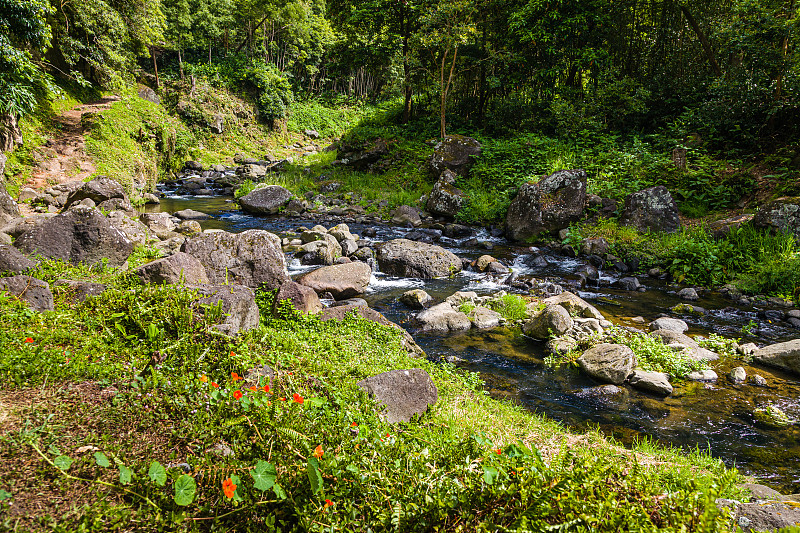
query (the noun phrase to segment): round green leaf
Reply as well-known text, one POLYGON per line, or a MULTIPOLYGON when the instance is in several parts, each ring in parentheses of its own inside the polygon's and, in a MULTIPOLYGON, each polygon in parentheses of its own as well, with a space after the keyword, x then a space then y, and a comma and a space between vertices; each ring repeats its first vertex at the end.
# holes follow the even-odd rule
POLYGON ((163 465, 156 461, 154 461, 149 468, 148 475, 151 480, 157 485, 163 487, 167 481, 167 477, 166 470, 163 465))
POLYGON ((63 471, 68 470, 73 462, 73 459, 65 455, 61 455, 56 457, 53 462, 57 468, 63 471))
POLYGON ((106 455, 99 451, 94 453, 94 457, 97 465, 104 468, 109 467, 111 463, 106 455))
POLYGON ((120 484, 130 484, 132 477, 132 470, 128 467, 122 464, 119 467, 120 475, 119 473, 120 484))
POLYGON ((194 478, 187 474, 183 474, 175 481, 175 491, 174 500, 177 505, 184 506, 191 504, 195 496, 197 487, 194 478))
POLYGON ((255 488, 261 491, 265 491, 273 487, 274 484, 277 477, 277 473, 275 467, 267 461, 260 460, 251 474, 254 480, 254 484, 255 488))

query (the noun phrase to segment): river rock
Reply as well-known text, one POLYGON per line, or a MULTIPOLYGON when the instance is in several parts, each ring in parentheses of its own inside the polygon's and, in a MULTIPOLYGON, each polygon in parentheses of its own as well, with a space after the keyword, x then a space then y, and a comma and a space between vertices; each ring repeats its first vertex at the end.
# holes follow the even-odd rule
POLYGON ((522 327, 523 332, 529 336, 538 339, 546 339, 562 335, 573 328, 574 323, 568 311, 563 306, 550 304, 541 313, 525 322, 522 327))
POLYGON ((445 333, 453 331, 463 331, 468 330, 472 327, 472 323, 469 319, 466 314, 455 310, 449 303, 443 302, 417 314, 415 321, 422 333, 445 333))
POLYGON ((296 280, 300 284, 312 288, 318 293, 330 292, 336 300, 354 297, 363 294, 369 284, 371 276, 371 269, 367 264, 360 262, 326 266, 304 274, 296 280))
MULTIPOLYGON (((2 171, 0 173, 0 224, 4 224, 13 219, 21 216, 19 210, 18 205, 8 193, 4 184, 2 171)), ((5 156, 0 152, 0 157, 5 158, 5 156)))
POLYGON ((356 384, 385 407, 382 415, 388 424, 409 423, 414 417, 425 413, 429 407, 435 404, 438 398, 438 392, 436 387, 428 374, 423 369, 408 369, 406 370, 394 370, 373 376, 360 381, 356 384))
POLYGON ((269 232, 261 230, 248 230, 237 234, 221 231, 201 234, 185 241, 181 248, 182 251, 197 258, 204 266, 211 284, 234 283, 257 289, 263 284, 268 289, 276 289, 289 279, 285 258, 281 248, 280 238, 269 232))
POLYGON ((398 206, 393 213, 391 220, 393 224, 404 226, 409 225, 416 227, 422 224, 419 212, 416 208, 406 205, 398 206))
POLYGON ((123 265, 133 250, 134 246, 124 233, 112 226, 108 218, 95 209, 79 205, 51 218, 46 220, 23 234, 15 241, 14 246, 27 255, 38 254, 46 258, 59 259, 73 263, 95 264, 105 259, 113 266, 123 265))
POLYGON ((626 277, 618 280, 617 284, 622 290, 631 291, 637 291, 641 286, 641 285, 637 277, 626 277))
POLYGON ((699 299, 699 297, 695 289, 690 287, 680 289, 682 290, 678 291, 677 296, 685 300, 691 301, 695 301, 699 299))
POLYGON ((456 174, 448 169, 443 172, 441 176, 434 186, 428 198, 426 208, 431 214, 449 217, 455 217, 461 209, 466 199, 465 193, 454 185, 456 174))
POLYGON ((260 215, 270 215, 278 213, 281 208, 291 199, 292 193, 283 187, 276 185, 270 185, 265 187, 256 189, 238 200, 244 212, 260 215))
POLYGON ((663 186, 656 186, 628 195, 625 200, 625 207, 619 219, 621 225, 634 227, 642 232, 656 231, 663 232, 675 232, 681 227, 677 205, 668 190, 663 186))
POLYGON ((782 343, 774 344, 756 350, 753 354, 754 362, 778 368, 800 375, 800 339, 796 339, 782 343))
POLYGON ((800 525, 800 508, 790 503, 778 502, 762 502, 744 503, 734 502, 734 509, 731 520, 745 533, 769 531, 776 531, 786 527, 800 525))
POLYGON ((767 426, 775 428, 782 428, 791 425, 791 421, 783 411, 775 405, 770 404, 766 406, 757 408, 752 412, 757 421, 767 426))
MULTIPOLYGON (((319 240, 313 240, 303 245, 302 249, 305 253, 302 258, 303 264, 309 264, 332 265, 337 259, 341 257, 343 251, 341 246, 335 237, 327 233, 322 233, 319 240)), ((310 232, 303 232, 304 239, 308 237, 310 232)))
POLYGON ((426 279, 449 276, 462 271, 462 262, 456 255, 438 246, 415 242, 405 239, 396 239, 387 242, 379 249, 377 257, 380 270, 388 275, 404 277, 410 277, 426 279))
POLYGON ((160 212, 158 213, 142 213, 139 217, 139 221, 143 224, 161 240, 164 240, 173 237, 176 227, 171 215, 168 213, 160 212))
POLYGON ((185 285, 186 290, 196 290, 199 296, 198 303, 202 305, 211 306, 221 305, 222 319, 214 328, 227 335, 232 336, 244 331, 255 328, 259 325, 260 315, 253 290, 245 286, 234 284, 224 285, 185 285))
POLYGON ((588 318, 594 318, 602 322, 606 318, 595 307, 571 292, 566 291, 557 295, 547 298, 542 302, 546 305, 558 305, 563 307, 572 315, 588 318))
POLYGON ((35 267, 36 263, 12 246, 3 244, 0 244, 0 273, 7 273, 18 274, 35 267))
MULTIPOLYGON (((106 201, 114 199, 120 199, 130 204, 127 194, 121 184, 107 177, 101 176, 83 184, 68 195, 64 204, 64 209, 67 209, 74 204, 76 204, 87 198, 92 200, 96 204, 100 204, 106 201)), ((103 208, 108 212, 114 209, 108 209, 110 204, 103 208)))
POLYGON ((490 255, 483 255, 476 260, 475 265, 476 270, 480 272, 484 272, 487 268, 489 264, 496 261, 496 259, 490 255))
POLYGON ((718 376, 716 372, 710 369, 705 369, 707 370, 702 370, 690 372, 685 378, 692 381, 714 381, 718 379, 718 376))
POLYGON ((750 377, 750 383, 755 386, 764 387, 768 386, 767 385, 767 381, 763 376, 756 374, 751 376, 750 377))
POLYGON ((597 380, 618 385, 622 384, 632 373, 636 365, 636 358, 634 352, 628 347, 623 345, 603 343, 595 346, 586 351, 577 361, 580 367, 588 374, 597 380))
POLYGON ((413 309, 422 309, 434 299, 425 291, 421 289, 412 289, 402 294, 398 300, 405 305, 413 309))
POLYGON ((331 320, 336 320, 340 321, 344 320, 347 315, 354 313, 358 315, 362 318, 381 325, 394 328, 400 332, 403 337, 402 346, 410 355, 420 357, 426 357, 425 353, 414 340, 412 336, 404 329, 387 319, 380 313, 368 307, 355 305, 347 305, 325 308, 320 314, 320 320, 324 321, 331 320))
POLYGON ((430 170, 434 176, 440 176, 444 171, 449 170, 461 176, 466 176, 470 168, 483 151, 481 145, 477 140, 473 138, 460 135, 448 135, 434 146, 429 162, 430 170))
MULTIPOLYGON (((101 211, 101 213, 110 214, 111 212, 120 211, 131 217, 135 217, 139 214, 127 198, 113 198, 96 204, 97 209, 101 211)), ((93 200, 87 198, 79 203, 92 207, 93 200)))
POLYGON ((182 220, 196 220, 194 221, 206 220, 210 218, 208 214, 200 212, 195 210, 189 209, 184 209, 174 213, 174 216, 182 220))
POLYGON ((38 312, 47 311, 52 311, 54 308, 54 299, 47 282, 28 276, 22 275, 12 276, 13 277, 0 278, 0 291, 6 292, 26 302, 30 308, 38 312))
POLYGON ((777 231, 793 234, 798 241, 800 241, 800 197, 789 198, 785 197, 778 199, 763 207, 758 211, 753 219, 753 225, 760 228, 770 228, 777 231))
POLYGON ((302 285, 293 281, 286 281, 280 287, 274 298, 273 314, 278 314, 280 302, 288 300, 296 310, 307 314, 313 314, 322 311, 323 306, 316 292, 313 288, 302 285))
POLYGON ((179 284, 188 282, 192 284, 208 284, 209 280, 205 269, 199 260, 189 254, 178 252, 172 255, 145 264, 132 271, 143 283, 156 284, 179 284))
POLYGON ((358 239, 358 237, 352 234, 347 224, 342 223, 337 225, 329 229, 328 233, 334 237, 339 243, 343 243, 345 241, 352 241, 354 244, 358 239))
POLYGON ((688 325, 683 320, 666 317, 662 317, 655 320, 649 324, 650 331, 664 330, 673 331, 679 333, 685 333, 688 329, 688 325))
POLYGON ((520 241, 529 239, 543 233, 552 233, 569 226, 569 224, 578 220, 583 212, 585 202, 586 188, 588 176, 583 169, 560 171, 543 178, 537 183, 525 183, 509 206, 505 222, 505 232, 508 239, 520 241))
POLYGON ((639 369, 635 369, 628 379, 631 386, 643 390, 665 396, 673 393, 673 388, 669 381, 669 375, 662 372, 650 372, 639 369))
POLYGON ((468 316, 471 319, 474 326, 479 329, 487 329, 494 328, 500 325, 500 323, 502 316, 497 312, 482 306, 478 306, 471 311, 468 316))
POLYGON ((730 372, 728 377, 731 382, 738 384, 743 383, 746 379, 747 376, 746 371, 743 367, 739 366, 732 369, 730 372))

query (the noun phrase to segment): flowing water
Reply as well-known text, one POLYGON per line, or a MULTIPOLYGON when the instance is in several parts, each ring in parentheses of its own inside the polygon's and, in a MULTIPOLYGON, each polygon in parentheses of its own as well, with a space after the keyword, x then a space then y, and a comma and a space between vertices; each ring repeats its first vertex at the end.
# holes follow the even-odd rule
MULTIPOLYGON (((752 409, 769 401, 782 409, 792 419, 800 419, 800 380, 783 372, 723 359, 710 364, 720 377, 715 383, 676 382, 674 394, 664 399, 627 388, 615 396, 598 393, 597 383, 567 365, 554 369, 544 364, 544 343, 533 341, 510 329, 499 328, 448 335, 415 335, 415 339, 431 358, 458 358, 459 365, 481 374, 492 396, 507 398, 577 429, 598 427, 605 433, 629 445, 636 438, 648 437, 662 443, 689 449, 700 448, 785 493, 800 493, 800 425, 771 430, 755 423, 752 409), (749 376, 756 373, 766 378, 767 387, 730 383, 725 377, 734 366, 744 366, 749 376)), ((423 288, 438 301, 458 290, 470 290, 483 294, 512 289, 489 275, 464 272, 450 279, 430 280, 391 278, 376 272, 365 297, 370 306, 407 329, 412 312, 397 301, 400 295, 411 288, 423 288)), ((761 345, 788 340, 800 336, 800 330, 758 318, 755 308, 738 306, 716 294, 695 302, 710 311, 702 316, 681 316, 690 326, 689 334, 717 333, 726 337, 743 337, 742 328, 755 321, 754 334, 741 342, 753 341, 761 345)), ((637 325, 627 319, 641 315, 648 323, 681 302, 665 281, 642 279, 646 292, 627 292, 606 287, 612 276, 604 275, 600 288, 578 292, 617 324, 637 325)), ((156 209, 168 212, 189 208, 210 214, 212 218, 201 223, 204 229, 216 228, 236 232, 252 229, 265 229, 282 236, 294 236, 299 226, 311 227, 320 221, 250 216, 238 210, 230 197, 166 197, 156 209)), ((477 239, 494 243, 491 254, 512 264, 513 271, 563 283, 577 278, 576 272, 586 264, 582 260, 547 254, 548 266, 535 270, 525 266, 521 258, 529 251, 483 233, 477 239)), ((476 258, 487 252, 481 248, 464 246, 465 240, 443 238, 438 243, 461 257, 476 258)), ((378 230, 373 242, 403 237, 410 229, 387 226, 369 226, 378 230)), ((308 270, 289 258, 291 275, 308 270)), ((352 233, 361 234, 368 226, 348 223, 352 233)))

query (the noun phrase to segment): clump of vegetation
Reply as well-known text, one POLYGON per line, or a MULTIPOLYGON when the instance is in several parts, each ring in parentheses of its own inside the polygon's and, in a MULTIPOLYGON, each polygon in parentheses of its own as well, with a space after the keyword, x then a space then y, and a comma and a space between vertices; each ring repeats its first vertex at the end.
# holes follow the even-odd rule
POLYGON ((527 306, 528 302, 521 296, 516 294, 506 294, 498 298, 493 299, 487 302, 487 307, 499 313, 504 319, 511 321, 520 320, 527 317, 527 306))
POLYGON ((737 350, 739 339, 726 338, 712 332, 707 338, 697 340, 698 345, 703 348, 713 351, 722 356, 729 357, 742 357, 737 350))
POLYGON ((675 378, 680 379, 692 372, 709 368, 705 361, 700 361, 681 351, 676 351, 664 344, 661 339, 647 334, 635 333, 619 328, 613 328, 608 335, 608 342, 612 342, 630 347, 636 356, 637 366, 647 371, 664 372, 675 378))

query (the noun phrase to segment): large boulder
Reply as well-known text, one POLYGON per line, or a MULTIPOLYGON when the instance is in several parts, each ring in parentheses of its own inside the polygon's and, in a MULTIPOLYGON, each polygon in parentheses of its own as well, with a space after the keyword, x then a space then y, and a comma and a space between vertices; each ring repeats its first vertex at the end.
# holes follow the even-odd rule
POLYGON ((465 193, 454 185, 456 174, 448 169, 443 172, 441 176, 434 186, 428 198, 426 205, 426 209, 432 214, 450 217, 455 217, 461 209, 466 199, 465 193))
POLYGON ((0 292, 6 292, 26 302, 34 311, 50 311, 54 309, 54 301, 48 283, 33 277, 24 275, 20 275, 11 277, 0 278, 0 292))
POLYGON ((14 218, 20 217, 20 213, 17 204, 8 193, 2 178, 3 174, 0 171, 0 224, 4 224, 14 218))
POLYGON ((428 279, 448 276, 462 271, 462 262, 456 255, 439 246, 416 242, 405 239, 397 239, 386 242, 379 250, 377 258, 380 270, 387 274, 395 276, 428 279))
POLYGON ((522 327, 523 333, 531 337, 538 339, 546 339, 560 336, 572 329, 574 322, 569 313, 565 308, 559 305, 548 305, 542 312, 525 322, 522 327))
POLYGON ((468 317, 464 313, 457 311, 447 302, 443 302, 430 308, 420 312, 415 318, 415 322, 422 333, 445 333, 457 331, 465 331, 471 329, 472 323, 468 317))
POLYGON ((409 423, 413 417, 425 413, 429 407, 435 404, 438 398, 438 391, 429 375, 423 369, 410 369, 406 370, 394 370, 370 377, 358 382, 357 385, 384 406, 383 416, 388 424, 409 423))
MULTIPOLYGON (((302 249, 304 253, 302 260, 303 264, 309 264, 332 265, 338 258, 342 256, 342 247, 333 235, 326 233, 321 233, 318 240, 312 240, 303 245, 302 249)), ((303 232, 304 240, 307 234, 316 232, 303 232)))
POLYGON ((176 225, 171 215, 165 212, 160 212, 158 213, 142 213, 139 217, 139 221, 161 240, 165 240, 174 236, 175 236, 176 225))
POLYGON ((542 301, 546 306, 554 305, 558 305, 565 308, 571 315, 586 318, 593 318, 599 321, 605 320, 604 316, 593 306, 578 296, 570 292, 566 291, 558 295, 547 298, 542 301))
POLYGON ((281 208, 292 198, 292 193, 283 187, 276 185, 270 185, 270 186, 259 188, 239 199, 239 202, 243 210, 249 213, 263 215, 270 215, 278 213, 281 208))
POLYGON ((237 284, 228 284, 224 285, 185 285, 186 289, 197 291, 199 297, 196 303, 206 306, 221 306, 222 319, 214 328, 230 336, 236 335, 240 332, 255 328, 259 325, 260 315, 258 306, 255 300, 255 295, 252 289, 237 284))
POLYGON ((8 245, 0 244, 0 273, 8 273, 19 274, 36 266, 36 263, 20 252, 12 246, 8 245))
POLYGON ((652 372, 639 369, 635 369, 629 378, 629 383, 636 388, 664 396, 671 394, 673 392, 673 388, 669 381, 669 375, 662 372, 652 372))
POLYGON ((753 219, 753 225, 760 228, 769 228, 779 231, 792 234, 800 241, 800 197, 792 198, 780 198, 759 209, 753 219))
POLYGON ((449 135, 435 145, 433 152, 429 161, 430 168, 434 176, 439 176, 446 170, 450 170, 459 175, 466 176, 475 159, 481 155, 482 151, 481 145, 476 139, 460 135, 449 135))
POLYGON ((428 304, 433 301, 433 298, 425 291, 421 289, 413 289, 404 293, 399 297, 399 301, 405 305, 413 309, 423 309, 428 304))
POLYGON ((123 188, 119 183, 107 177, 101 176, 83 184, 68 195, 64 204, 64 209, 68 209, 71 206, 80 202, 85 199, 90 199, 96 204, 100 204, 106 201, 114 199, 121 199, 128 203, 128 197, 123 188))
POLYGON ((235 283, 256 289, 263 284, 269 289, 276 289, 289 279, 285 258, 282 251, 280 238, 269 232, 262 230, 248 230, 237 234, 221 231, 204 233, 187 240, 181 247, 182 251, 197 258, 204 266, 211 284, 235 283))
POLYGON ((368 307, 352 304, 326 308, 320 314, 320 320, 324 321, 331 320, 343 321, 349 314, 354 313, 358 315, 362 318, 381 325, 394 328, 400 332, 403 337, 402 346, 408 353, 414 356, 426 357, 425 353, 417 344, 409 333, 398 325, 388 320, 380 313, 368 307))
POLYGON ((396 208, 392 214, 392 218, 391 220, 393 224, 404 226, 410 225, 415 227, 419 226, 422 222, 419 211, 414 207, 406 205, 401 205, 396 208))
POLYGON ((682 334, 688 330, 688 324, 682 320, 668 317, 662 317, 655 320, 649 324, 650 331, 665 330, 673 331, 682 334))
POLYGON ((208 284, 209 280, 205 269, 198 259, 188 254, 182 252, 178 252, 172 255, 152 261, 137 268, 133 272, 142 282, 152 284, 176 284, 188 282, 192 284, 208 284))
POLYGON ((800 339, 796 339, 789 341, 770 345, 759 349, 754 352, 753 357, 754 361, 761 364, 778 368, 800 375, 800 339))
POLYGON ((125 234, 128 239, 136 245, 144 245, 148 243, 155 242, 159 240, 157 236, 152 234, 149 228, 138 220, 127 216, 121 211, 116 211, 109 213, 108 218, 112 226, 125 234))
POLYGON ((273 314, 277 314, 281 302, 288 300, 296 310, 308 314, 313 314, 319 312, 324 308, 315 290, 311 288, 292 281, 287 281, 281 285, 274 298, 273 314))
POLYGON ((505 222, 506 235, 509 239, 519 241, 526 240, 544 233, 550 234, 568 227, 571 223, 580 219, 584 209, 588 176, 583 169, 560 171, 543 178, 537 183, 525 183, 509 206, 505 222))
POLYGON ((307 273, 296 279, 299 284, 312 288, 318 293, 330 292, 336 300, 351 298, 363 294, 369 284, 371 276, 371 269, 366 263, 358 262, 326 266, 307 273))
POLYGON ((681 228, 677 205, 668 190, 663 186, 656 186, 628 195, 625 200, 625 206, 619 221, 621 225, 634 227, 642 232, 656 231, 661 232, 674 232, 681 228))
POLYGON ((599 381, 620 385, 631 375, 636 365, 636 358, 634 352, 628 347, 623 345, 603 343, 595 346, 586 351, 577 361, 582 370, 599 381))
POLYGON ((14 244, 19 250, 28 255, 38 254, 44 258, 59 259, 73 263, 95 264, 105 259, 112 266, 123 265, 133 250, 134 245, 123 232, 113 226, 109 220, 96 209, 81 205, 76 205, 68 210, 37 225, 20 236, 14 244))

